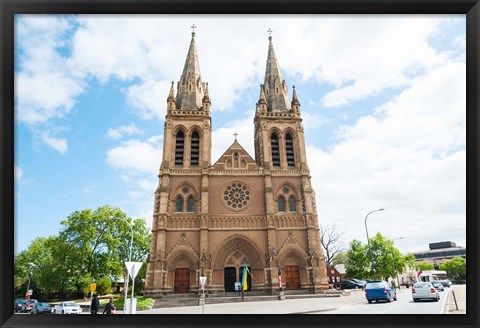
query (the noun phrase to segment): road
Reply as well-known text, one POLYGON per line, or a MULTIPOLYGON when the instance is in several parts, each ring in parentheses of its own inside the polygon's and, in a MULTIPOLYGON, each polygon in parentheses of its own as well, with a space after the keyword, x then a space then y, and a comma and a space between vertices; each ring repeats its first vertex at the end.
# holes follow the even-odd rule
POLYGON ((364 297, 364 302, 340 309, 331 311, 319 312, 323 314, 441 314, 444 308, 447 297, 447 293, 449 293, 449 289, 447 287, 444 292, 439 292, 440 296, 440 301, 436 302, 428 300, 422 300, 418 302, 414 302, 411 296, 411 289, 399 291, 397 297, 397 301, 387 302, 374 302, 370 305, 364 297))
MULTIPOLYGON (((204 306, 193 306, 166 308, 157 308, 150 310, 137 311, 137 315, 144 314, 256 314, 440 314, 444 312, 447 293, 450 293, 450 289, 446 288, 444 292, 440 292, 440 302, 429 301, 413 302, 411 294, 411 289, 404 289, 397 292, 397 300, 390 303, 385 302, 368 304, 363 291, 353 291, 350 296, 339 297, 309 298, 254 302, 208 304, 204 306)), ((85 310, 82 314, 89 314, 85 310)), ((117 311, 119 315, 123 311, 117 311)))

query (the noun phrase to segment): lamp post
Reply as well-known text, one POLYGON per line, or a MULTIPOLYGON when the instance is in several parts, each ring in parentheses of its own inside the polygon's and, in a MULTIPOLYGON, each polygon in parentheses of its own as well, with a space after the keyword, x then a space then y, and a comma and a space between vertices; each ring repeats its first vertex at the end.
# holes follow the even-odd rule
POLYGON ((29 299, 30 297, 29 292, 28 294, 30 287, 31 280, 33 273, 33 269, 37 266, 34 263, 30 262, 28 263, 29 265, 30 270, 29 275, 29 280, 27 288, 26 297, 26 299, 29 299))
MULTIPOLYGON (((133 220, 131 223, 125 219, 121 218, 115 218, 121 220, 127 223, 131 230, 131 236, 129 252, 128 262, 131 262, 131 258, 133 242, 133 220)), ((126 275, 126 284, 125 291, 124 304, 123 313, 126 314, 126 309, 128 293, 129 277, 128 272, 126 275)), ((113 219, 116 217, 110 216, 111 219, 113 219)), ((132 292, 132 300, 133 298, 133 290, 132 292)))
POLYGON ((371 261, 371 267, 373 278, 376 279, 375 276, 374 266, 373 262, 373 258, 370 246, 369 238, 368 234, 367 223, 367 219, 370 214, 374 212, 383 211, 384 209, 385 208, 381 208, 376 210, 375 210, 368 213, 365 218, 365 226, 367 238, 368 247, 371 261))
MULTIPOLYGON (((396 263, 396 257, 394 252, 393 256, 394 264, 396 273, 397 283, 399 285, 397 285, 400 291, 400 284, 398 275, 398 271, 396 263)), ((392 239, 392 245, 393 245, 395 240, 399 240, 404 238, 402 237, 397 237, 399 238, 392 239)))

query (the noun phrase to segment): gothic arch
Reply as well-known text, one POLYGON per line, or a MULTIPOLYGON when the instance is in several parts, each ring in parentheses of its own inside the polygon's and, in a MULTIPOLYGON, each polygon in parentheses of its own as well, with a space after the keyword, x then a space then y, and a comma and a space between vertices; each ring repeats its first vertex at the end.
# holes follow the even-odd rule
POLYGON ((192 270, 196 270, 198 266, 198 259, 196 255, 189 247, 185 246, 178 246, 173 252, 168 255, 166 259, 167 261, 167 271, 173 271, 176 269, 178 264, 183 264, 182 267, 186 264, 192 270))
POLYGON ((289 245, 283 249, 279 254, 278 256, 281 268, 282 267, 283 267, 290 264, 291 260, 295 261, 300 268, 304 268, 308 267, 308 263, 305 255, 303 251, 304 250, 299 249, 299 245, 289 245))
POLYGON ((181 213, 185 212, 194 213, 198 213, 200 209, 200 194, 198 188, 193 184, 189 181, 185 180, 176 185, 172 190, 169 196, 169 208, 174 210, 170 210, 170 212, 181 213), (186 208, 189 196, 193 196, 194 202, 194 212, 189 212, 186 208), (177 209, 177 200, 178 196, 182 198, 182 211, 178 212, 177 209), (188 187, 188 193, 183 192, 183 188, 188 187))
POLYGON ((244 253, 251 263, 246 263, 253 269, 258 269, 263 268, 264 258, 259 251, 259 247, 257 246, 255 242, 247 237, 236 234, 226 239, 218 245, 213 253, 212 260, 212 269, 217 270, 223 270, 225 263, 232 252, 238 249, 239 250, 244 253))
POLYGON ((197 132, 199 135, 201 139, 203 135, 203 130, 200 126, 196 125, 193 125, 188 131, 188 136, 190 136, 191 137, 194 132, 197 132))
POLYGON ((287 181, 282 183, 274 190, 274 199, 277 200, 280 195, 283 194, 288 201, 288 195, 293 194, 298 202, 300 199, 300 193, 297 187, 295 186, 291 183, 287 181), (286 187, 288 187, 290 191, 288 192, 290 193, 283 193, 283 189, 286 187))
POLYGON ((175 138, 175 137, 179 131, 182 131, 184 134, 186 136, 188 132, 186 127, 180 124, 176 126, 175 126, 173 130, 172 129, 172 134, 174 138, 175 138))

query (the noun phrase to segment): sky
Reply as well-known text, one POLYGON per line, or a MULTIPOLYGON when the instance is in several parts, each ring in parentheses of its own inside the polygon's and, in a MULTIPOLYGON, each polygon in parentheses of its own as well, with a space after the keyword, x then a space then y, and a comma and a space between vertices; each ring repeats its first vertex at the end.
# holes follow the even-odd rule
POLYGON ((61 228, 60 222, 75 210, 95 209, 106 204, 120 208, 133 218, 144 217, 151 228, 154 196, 162 154, 166 102, 171 82, 180 78, 191 38, 192 24, 197 25, 195 38, 203 81, 209 83, 212 119, 212 165, 232 143, 236 131, 239 143, 254 157, 253 117, 265 71, 268 47, 268 29, 272 30, 273 43, 281 71, 289 90, 295 85, 301 106, 309 166, 316 195, 319 225, 334 226, 341 233, 344 247, 355 238, 366 244, 365 216, 380 207, 386 210, 369 214, 367 222, 369 236, 379 232, 391 239, 402 253, 426 250, 431 242, 450 241, 466 247, 466 34, 465 15, 95 15, 17 15, 15 21, 15 253, 25 250, 33 239, 57 234, 61 228))

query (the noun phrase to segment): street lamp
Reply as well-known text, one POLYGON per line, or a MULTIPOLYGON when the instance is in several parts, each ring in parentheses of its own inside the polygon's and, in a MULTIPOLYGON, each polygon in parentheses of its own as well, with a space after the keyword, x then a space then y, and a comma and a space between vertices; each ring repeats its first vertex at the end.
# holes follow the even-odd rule
POLYGON ((29 295, 30 296, 28 292, 29 292, 31 280, 33 273, 33 269, 37 266, 34 263, 30 262, 28 263, 29 265, 30 270, 29 275, 29 280, 27 288, 26 299, 29 299, 29 295))
MULTIPOLYGON (((125 219, 121 218, 116 218, 117 219, 121 220, 127 223, 131 230, 131 236, 129 252, 128 262, 131 262, 131 258, 133 241, 133 222, 134 221, 130 222, 125 219)), ((128 294, 129 276, 127 272, 126 277, 126 284, 125 291, 124 304, 123 313, 126 314, 126 307, 128 294)), ((114 219, 115 217, 111 216, 110 215, 110 219, 114 219)), ((133 296, 133 292, 132 290, 132 294, 133 296)))
POLYGON ((367 225, 367 219, 370 214, 374 212, 382 211, 385 209, 383 208, 369 212, 366 216, 365 219, 365 226, 367 238, 368 247, 371 261, 371 266, 372 274, 375 280, 375 274, 373 260, 372 252, 371 251, 369 239, 367 225))
MULTIPOLYGON (((393 257, 394 263, 396 274, 398 287, 400 291, 400 284, 399 280, 398 271, 396 263, 396 257, 394 252, 393 257)), ((397 237, 399 238, 392 239, 392 245, 393 245, 395 240, 399 240, 404 238, 402 237, 397 237)))

